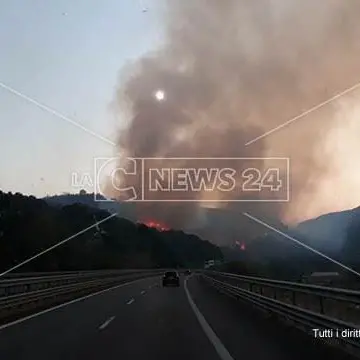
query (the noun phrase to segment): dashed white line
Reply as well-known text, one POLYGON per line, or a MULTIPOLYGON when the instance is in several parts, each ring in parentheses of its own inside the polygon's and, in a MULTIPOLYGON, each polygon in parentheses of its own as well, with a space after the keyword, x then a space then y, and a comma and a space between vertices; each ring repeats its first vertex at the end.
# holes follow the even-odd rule
POLYGON ((142 292, 141 290, 141 295, 143 295, 147 292, 144 290, 142 292))
POLYGON ((135 300, 133 298, 131 299, 127 302, 127 306, 128 305, 132 304, 135 300))
POLYGON ((206 335, 215 348, 221 360, 234 360, 233 358, 212 329, 203 316, 192 299, 187 287, 188 277, 184 282, 184 287, 189 303, 206 335))
POLYGON ((125 286, 138 282, 146 280, 147 279, 139 279, 137 280, 136 280, 125 283, 108 288, 85 296, 81 297, 75 299, 58 305, 48 309, 43 310, 39 312, 25 317, 6 324, 0 326, 0 331, 9 327, 23 322, 39 316, 50 312, 64 307, 81 301, 102 294, 119 288, 125 286))
POLYGON ((101 330, 102 330, 108 326, 115 318, 115 316, 113 316, 111 317, 102 324, 99 328, 101 330))

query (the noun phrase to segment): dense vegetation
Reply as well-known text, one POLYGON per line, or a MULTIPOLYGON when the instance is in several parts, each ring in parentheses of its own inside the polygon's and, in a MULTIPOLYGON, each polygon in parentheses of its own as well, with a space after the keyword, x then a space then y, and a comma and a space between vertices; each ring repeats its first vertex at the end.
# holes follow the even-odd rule
POLYGON ((246 244, 246 251, 241 251, 238 247, 222 249, 226 262, 214 268, 221 271, 253 276, 292 281, 300 281, 314 272, 337 272, 343 285, 351 283, 359 283, 359 277, 342 267, 339 263, 360 273, 360 244, 359 240, 360 228, 360 209, 352 209, 351 214, 351 221, 347 222, 341 246, 334 247, 332 243, 318 242, 298 231, 279 224, 272 226, 281 231, 282 235, 272 231, 261 237, 254 239, 246 244), (317 253, 311 250, 319 251, 317 253))
MULTIPOLYGON (((88 269, 123 268, 188 267, 202 267, 205 261, 211 259, 225 259, 225 263, 217 269, 222 271, 287 280, 297 281, 315 271, 334 271, 345 274, 347 278, 350 274, 339 266, 279 234, 272 232, 246 243, 246 249, 224 247, 220 248, 194 235, 190 235, 180 231, 159 231, 141 224, 136 224, 127 219, 116 216, 105 221, 97 228, 93 227, 55 249, 18 269, 18 271, 54 271, 88 269)), ((102 204, 103 210, 86 194, 60 196, 43 200, 18 194, 4 193, 0 191, 0 271, 5 270, 79 232, 99 221, 106 219, 114 210, 126 214, 131 208, 122 208, 117 204, 102 204)), ((321 218, 320 229, 325 229, 334 223, 338 229, 343 222, 344 234, 341 246, 334 246, 330 237, 326 236, 329 241, 312 240, 306 236, 281 224, 273 224, 274 228, 278 229, 299 241, 344 264, 360 272, 360 264, 358 235, 360 231, 360 209, 354 209, 343 213, 331 214, 331 219, 321 218)), ((314 233, 318 219, 311 222, 310 233, 314 233)))
MULTIPOLYGON (((101 223, 98 229, 95 227, 83 232, 62 245, 21 267, 17 271, 54 271, 116 268, 193 267, 203 266, 205 259, 221 259, 222 255, 221 250, 212 244, 193 235, 189 235, 179 231, 170 231, 160 232, 141 224, 135 224, 125 219, 115 216, 101 223)), ((110 216, 108 211, 82 204, 75 204, 64 206, 54 206, 43 200, 18 194, 0 192, 0 270, 5 270, 81 231, 110 216)))

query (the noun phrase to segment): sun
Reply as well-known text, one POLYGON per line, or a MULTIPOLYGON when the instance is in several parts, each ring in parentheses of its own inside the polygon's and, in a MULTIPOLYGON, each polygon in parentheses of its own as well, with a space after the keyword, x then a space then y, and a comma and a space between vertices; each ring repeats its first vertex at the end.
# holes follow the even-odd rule
POLYGON ((155 98, 157 101, 161 101, 165 100, 165 94, 164 90, 158 89, 160 90, 155 91, 155 95, 154 93, 155 98))

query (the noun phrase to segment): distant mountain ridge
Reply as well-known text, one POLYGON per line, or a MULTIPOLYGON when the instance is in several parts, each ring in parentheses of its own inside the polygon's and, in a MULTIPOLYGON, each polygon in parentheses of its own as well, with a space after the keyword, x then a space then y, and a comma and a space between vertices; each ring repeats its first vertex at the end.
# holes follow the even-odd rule
MULTIPOLYGON (((62 206, 72 205, 77 204, 81 204, 89 206, 99 208, 98 203, 100 202, 95 201, 95 197, 94 194, 90 194, 86 193, 86 194, 79 193, 77 194, 64 194, 44 197, 43 200, 45 200, 48 204, 62 206)), ((101 195, 96 195, 99 199, 103 200, 107 199, 101 195)))
POLYGON ((135 210, 134 204, 130 203, 122 202, 122 203, 108 199, 103 196, 99 194, 89 193, 80 193, 74 194, 65 194, 50 196, 43 198, 44 201, 53 206, 57 206, 61 207, 70 205, 79 204, 85 205, 94 208, 107 211, 111 213, 117 213, 121 217, 128 219, 132 221, 136 221, 135 210))
MULTIPOLYGON (((307 220, 298 224, 296 227, 289 228, 280 222, 270 224, 275 228, 288 233, 320 251, 335 254, 341 252, 347 241, 348 229, 355 222, 360 222, 360 207, 357 208, 325 214, 313 219, 307 220)), ((224 245, 230 245, 236 240, 240 241, 247 239, 247 235, 240 230, 245 228, 251 222, 240 213, 234 213, 226 210, 218 209, 206 209, 204 212, 207 219, 205 227, 209 228, 214 236, 221 237, 228 240, 224 245)), ((127 202, 122 202, 110 201, 100 195, 96 195, 96 201, 94 194, 84 193, 77 194, 64 194, 43 198, 48 204, 61 206, 70 205, 78 203, 108 211, 112 213, 116 212, 120 216, 136 222, 135 204, 127 202)), ((263 238, 264 234, 274 232, 258 224, 252 224, 258 229, 259 239, 263 238)), ((195 232, 202 232, 201 225, 198 228, 194 227, 195 232)), ((281 235, 273 233, 272 236, 281 237, 281 235)), ((266 219, 260 219, 268 223, 266 219)), ((271 254, 270 249, 266 253, 271 254)))
POLYGON ((317 218, 305 221, 294 227, 288 227, 280 223, 266 223, 280 232, 264 228, 262 235, 247 242, 245 252, 238 246, 233 246, 231 250, 222 250, 226 258, 233 261, 238 261, 249 264, 259 271, 260 276, 298 281, 303 274, 308 274, 315 271, 334 271, 342 273, 346 276, 351 276, 351 273, 329 259, 330 258, 347 266, 360 273, 360 207, 353 209, 325 214, 317 218))
MULTIPOLYGON (((297 281, 302 274, 314 271, 338 271, 340 267, 292 240, 278 233, 248 219, 239 212, 232 212, 220 209, 205 209, 204 213, 207 220, 198 228, 202 230, 201 226, 208 227, 208 232, 222 236, 227 242, 221 244, 221 250, 226 260, 244 264, 248 272, 263 276, 297 281), (254 233, 244 231, 250 225, 255 226, 259 234, 254 237, 254 233), (242 250, 238 244, 246 244, 242 250)), ((352 209, 326 214, 303 222, 294 227, 289 227, 273 219, 259 218, 274 228, 286 234, 300 242, 360 272, 360 207, 352 209)), ((96 201, 93 194, 82 194, 65 194, 44 198, 45 202, 56 208, 64 208, 65 213, 69 212, 71 207, 81 204, 96 211, 116 212, 125 218, 135 218, 135 204, 106 201, 96 201)), ((176 243, 176 238, 180 233, 170 238, 176 243)), ((183 257, 182 253, 178 253, 176 257, 183 257)), ((178 252, 175 246, 172 251, 178 252)), ((21 198, 15 196, 15 200, 21 198)))
POLYGON ((308 220, 301 223, 295 228, 295 231, 308 238, 312 243, 317 245, 320 248, 327 249, 331 251, 340 251, 345 244, 347 238, 349 226, 355 221, 360 221, 360 207, 355 207, 357 208, 325 214, 313 219, 308 220))

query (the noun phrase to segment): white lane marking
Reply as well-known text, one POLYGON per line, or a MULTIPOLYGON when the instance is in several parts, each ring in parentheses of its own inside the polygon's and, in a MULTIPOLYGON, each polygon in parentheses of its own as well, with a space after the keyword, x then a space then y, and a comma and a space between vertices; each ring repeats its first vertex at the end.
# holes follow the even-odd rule
POLYGON ((127 302, 127 306, 128 305, 132 304, 135 300, 133 298, 131 299, 127 302))
POLYGON ((102 330, 110 324, 115 318, 115 316, 113 316, 111 317, 100 326, 99 329, 102 330))
POLYGON ((141 290, 141 295, 143 295, 147 292, 144 290, 142 292, 141 290))
POLYGON ((189 303, 205 333, 215 348, 221 360, 234 360, 233 358, 222 343, 205 319, 201 313, 192 299, 187 286, 188 277, 184 282, 184 287, 189 303))
POLYGON ((140 281, 147 280, 146 278, 144 279, 140 279, 125 283, 106 289, 87 295, 70 301, 42 311, 14 321, 0 326, 0 331, 11 326, 18 324, 44 314, 75 303, 92 297, 98 295, 102 294, 111 290, 114 290, 121 287, 135 283, 140 281))

